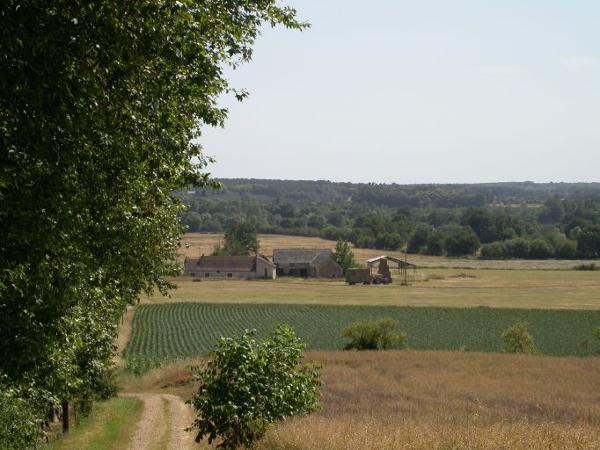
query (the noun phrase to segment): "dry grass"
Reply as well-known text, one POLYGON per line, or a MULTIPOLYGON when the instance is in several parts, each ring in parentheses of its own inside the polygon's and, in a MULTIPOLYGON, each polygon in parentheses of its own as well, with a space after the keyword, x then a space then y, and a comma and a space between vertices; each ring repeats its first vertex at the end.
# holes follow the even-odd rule
MULTIPOLYGON (((261 444, 262 449, 443 449, 600 449, 600 358, 560 358, 470 353, 424 352, 404 352, 326 353, 308 353, 307 357, 323 364, 323 410, 312 416, 290 420, 273 428, 261 444)), ((195 360, 175 364, 152 372, 136 381, 137 390, 153 392, 174 393, 186 399, 191 397, 196 388, 186 367, 203 362, 195 360)))
POLYGON ((421 269, 417 274, 417 280, 409 287, 400 286, 398 277, 394 284, 386 286, 348 286, 343 281, 285 278, 252 281, 232 280, 194 282, 190 279, 182 278, 173 281, 179 288, 171 292, 171 298, 166 298, 158 295, 142 302, 162 302, 256 303, 356 305, 360 304, 398 306, 444 306, 469 307, 480 306, 514 308, 595 309, 600 309, 600 275, 596 272, 574 271, 544 271, 433 269, 421 269))
POLYGON ((133 317, 135 313, 135 306, 128 306, 126 311, 123 315, 120 323, 118 327, 118 333, 116 341, 117 355, 114 361, 117 368, 121 368, 124 367, 124 363, 120 355, 126 347, 130 339, 132 330, 132 323, 133 317))
POLYGON ((290 421, 272 430, 263 444, 263 449, 344 449, 351 448, 374 449, 384 448, 437 449, 501 449, 583 449, 600 448, 600 359, 548 358, 502 355, 412 352, 396 353, 320 353, 308 355, 324 364, 324 385, 323 410, 316 415, 290 421))
POLYGON ((118 335, 116 343, 118 353, 122 352, 125 348, 130 339, 132 328, 132 324, 133 316, 135 312, 135 306, 128 306, 126 311, 123 316, 119 325, 118 331, 118 335))
POLYGON ((537 424, 527 423, 499 423, 486 426, 468 422, 460 423, 433 418, 427 421, 398 418, 365 416, 344 417, 327 420, 317 416, 308 419, 292 421, 271 431, 257 449, 262 450, 323 450, 371 449, 450 450, 589 450, 599 449, 600 431, 596 426, 560 424, 549 422, 537 424))
POLYGON ((167 393, 177 395, 186 401, 191 398, 197 387, 194 382, 191 370, 191 367, 200 366, 204 365, 206 361, 201 358, 177 361, 173 363, 153 370, 140 377, 125 372, 121 372, 119 382, 121 390, 131 393, 151 393, 160 394, 167 393))
MULTIPOLYGON (((591 261, 545 260, 481 260, 474 258, 453 258, 419 255, 408 255, 409 262, 413 262, 421 267, 458 268, 473 269, 512 269, 555 270, 559 269, 570 270, 575 266, 583 263, 587 263, 591 261)), ((271 257, 274 248, 327 248, 332 250, 335 246, 335 242, 315 237, 310 237, 279 235, 259 235, 261 253, 271 257)), ((216 233, 187 233, 182 239, 181 255, 197 257, 203 254, 211 254, 216 244, 223 240, 223 235, 216 233)), ((404 253, 397 251, 387 251, 372 249, 354 249, 355 256, 360 263, 372 257, 384 254, 404 259, 404 253)))

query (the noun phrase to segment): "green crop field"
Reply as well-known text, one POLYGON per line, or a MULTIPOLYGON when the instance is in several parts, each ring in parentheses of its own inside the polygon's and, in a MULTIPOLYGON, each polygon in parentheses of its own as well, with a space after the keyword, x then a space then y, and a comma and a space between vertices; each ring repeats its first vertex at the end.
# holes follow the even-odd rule
POLYGON ((516 319, 526 319, 530 324, 530 329, 542 354, 559 356, 574 355, 584 356, 595 354, 600 349, 592 334, 594 328, 600 325, 600 311, 570 310, 548 310, 479 308, 440 308, 418 307, 247 304, 228 304, 171 303, 139 306, 134 317, 131 338, 123 356, 129 361, 142 360, 163 361, 196 356, 210 351, 220 337, 237 335, 245 329, 256 329, 259 336, 271 330, 278 323, 286 323, 292 326, 311 350, 341 350, 344 344, 340 332, 345 326, 357 320, 390 317, 398 321, 399 329, 408 333, 408 342, 411 349, 428 350, 456 350, 490 352, 501 352, 500 334, 516 319))

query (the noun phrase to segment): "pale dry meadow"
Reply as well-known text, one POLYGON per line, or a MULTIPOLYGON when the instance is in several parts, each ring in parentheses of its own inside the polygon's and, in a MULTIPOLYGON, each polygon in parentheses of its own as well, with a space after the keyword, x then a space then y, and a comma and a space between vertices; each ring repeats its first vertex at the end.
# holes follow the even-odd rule
POLYGON ((206 280, 181 277, 171 280, 177 287, 167 298, 157 293, 151 297, 142 297, 142 303, 194 302, 207 303, 258 303, 404 306, 485 307, 556 309, 600 309, 600 272, 534 270, 438 269, 424 268, 418 270, 416 278, 409 287, 400 285, 400 278, 396 276, 393 285, 365 286, 349 286, 342 280, 323 280, 282 277, 275 280, 206 280))
MULTIPOLYGON (((307 359, 319 362, 323 366, 322 410, 310 416, 291 419, 272 428, 257 448, 265 450, 286 449, 292 450, 401 449, 600 449, 600 358, 568 358, 451 352, 395 352, 316 352, 307 354, 307 359)), ((135 382, 133 388, 144 392, 173 393, 185 399, 190 398, 197 387, 191 378, 188 365, 203 364, 201 360, 189 360, 154 370, 135 382)))

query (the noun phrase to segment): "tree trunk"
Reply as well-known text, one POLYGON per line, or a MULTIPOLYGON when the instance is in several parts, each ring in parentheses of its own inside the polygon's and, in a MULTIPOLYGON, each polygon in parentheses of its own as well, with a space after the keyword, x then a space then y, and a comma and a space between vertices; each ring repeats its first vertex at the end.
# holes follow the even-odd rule
POLYGON ((57 418, 57 414, 56 409, 55 407, 52 407, 49 413, 48 417, 48 421, 49 423, 53 423, 55 422, 57 418))
POLYGON ((69 431, 69 402, 65 399, 62 403, 62 429, 63 433, 68 433, 69 431))

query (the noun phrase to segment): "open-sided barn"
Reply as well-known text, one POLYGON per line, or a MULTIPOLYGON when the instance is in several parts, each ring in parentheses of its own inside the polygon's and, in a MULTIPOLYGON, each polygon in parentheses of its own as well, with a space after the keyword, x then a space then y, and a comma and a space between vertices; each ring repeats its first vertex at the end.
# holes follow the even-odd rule
POLYGON ((273 260, 277 267, 277 273, 281 275, 320 278, 339 278, 343 276, 343 268, 334 260, 332 251, 325 249, 275 249, 273 252, 273 260))
POLYGON ((259 255, 253 256, 203 256, 199 258, 186 258, 184 265, 184 274, 187 276, 207 278, 223 278, 254 279, 258 278, 273 279, 276 277, 276 268, 274 264, 264 257, 259 255))

